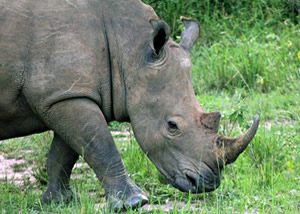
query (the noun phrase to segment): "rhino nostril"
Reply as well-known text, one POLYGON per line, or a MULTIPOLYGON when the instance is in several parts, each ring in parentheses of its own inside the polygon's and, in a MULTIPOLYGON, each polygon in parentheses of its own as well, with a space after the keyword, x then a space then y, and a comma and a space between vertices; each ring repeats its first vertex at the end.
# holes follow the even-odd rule
POLYGON ((198 177, 190 174, 186 174, 187 181, 188 180, 191 184, 193 189, 197 190, 199 183, 197 178, 195 177, 198 177))

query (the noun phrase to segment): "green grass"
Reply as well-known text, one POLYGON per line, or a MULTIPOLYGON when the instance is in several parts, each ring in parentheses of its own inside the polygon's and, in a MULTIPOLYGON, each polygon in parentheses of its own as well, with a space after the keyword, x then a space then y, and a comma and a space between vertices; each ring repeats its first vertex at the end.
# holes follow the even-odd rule
MULTIPOLYGON (((120 133, 114 136, 117 145, 130 176, 141 188, 147 192, 152 205, 162 205, 170 201, 175 201, 172 213, 191 213, 190 207, 195 207, 204 213, 300 213, 300 70, 300 50, 299 5, 298 1, 270 0, 237 1, 233 0, 190 0, 186 1, 172 0, 165 1, 145 0, 152 3, 159 15, 168 22, 173 31, 172 37, 179 42, 183 27, 179 19, 181 15, 195 17, 201 24, 201 39, 192 52, 194 88, 200 103, 208 111, 220 111, 222 115, 220 133, 235 136, 248 128, 253 115, 260 114, 261 124, 255 139, 235 163, 225 168, 221 185, 215 192, 196 195, 183 193, 164 183, 158 172, 138 146, 133 136, 125 136, 120 133), (183 202, 184 209, 178 205, 183 202)), ((14 170, 19 171, 27 165, 33 165, 34 175, 39 182, 32 184, 25 182, 25 186, 19 187, 4 181, 0 181, 0 213, 95 213, 95 206, 105 203, 104 192, 94 173, 86 164, 74 170, 71 183, 75 194, 74 200, 69 204, 42 206, 40 200, 42 193, 46 189, 47 175, 45 170, 46 156, 52 137, 52 132, 17 139, 12 139, 0 144, 0 152, 9 158, 25 159, 26 164, 16 165, 14 170)), ((114 123, 110 123, 110 130, 115 131, 131 130, 129 124, 114 123)), ((152 213, 164 213, 159 208, 152 213)), ((98 209, 99 214, 108 211, 98 209)), ((132 213, 143 211, 128 211, 132 213)))
MULTIPOLYGON (((182 213, 189 212, 188 204, 198 207, 202 212, 221 213, 244 212, 276 213, 280 211, 286 213, 296 213, 300 211, 300 190, 299 186, 300 178, 300 135, 300 111, 298 107, 300 103, 300 94, 295 91, 283 95, 277 90, 269 94, 249 93, 242 91, 233 95, 228 92, 211 92, 198 97, 205 109, 210 110, 219 109, 223 114, 221 132, 228 133, 231 128, 233 117, 238 110, 241 118, 233 128, 231 135, 239 134, 241 130, 246 129, 253 113, 259 113, 262 119, 260 128, 256 137, 248 148, 233 165, 227 166, 224 172, 221 186, 215 192, 196 195, 191 195, 183 193, 168 185, 161 183, 159 174, 153 165, 142 152, 134 138, 130 137, 126 142, 117 139, 124 136, 116 136, 116 141, 130 176, 138 185, 147 192, 152 204, 163 204, 170 201, 184 202, 188 206, 173 213, 182 213)), ((104 192, 91 169, 86 166, 74 170, 72 180, 72 187, 76 195, 74 200, 69 205, 58 205, 42 206, 39 199, 46 186, 40 183, 30 184, 20 188, 5 182, 0 182, 0 205, 2 212, 11 213, 21 212, 26 213, 46 212, 61 213, 93 213, 95 204, 104 203, 104 192)), ((0 145, 0 150, 10 156, 22 156, 23 148, 39 151, 23 157, 29 164, 34 160, 38 167, 43 167, 52 134, 38 135, 17 140, 11 140, 0 145), (38 159, 33 157, 38 153, 44 158, 38 159)), ((158 209, 155 213, 163 213, 158 209)), ((34 175, 39 179, 39 175, 34 175)))
POLYGON ((300 63, 297 54, 300 49, 300 33, 299 26, 292 26, 277 34, 267 29, 265 31, 249 32, 240 36, 233 35, 227 31, 222 32, 222 40, 210 45, 201 44, 194 51, 194 65, 193 75, 195 88, 197 93, 201 93, 202 90, 225 90, 234 92, 236 88, 244 88, 250 91, 254 90, 262 92, 269 92, 278 88, 284 88, 289 91, 295 84, 300 84, 300 73, 299 69, 300 63))

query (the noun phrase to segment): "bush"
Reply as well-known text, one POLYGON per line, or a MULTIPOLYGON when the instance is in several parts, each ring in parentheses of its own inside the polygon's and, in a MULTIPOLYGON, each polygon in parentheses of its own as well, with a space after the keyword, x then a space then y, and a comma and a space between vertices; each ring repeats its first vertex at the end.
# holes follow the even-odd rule
POLYGON ((299 2, 295 0, 255 0, 251 1, 245 0, 205 0, 201 1, 191 0, 184 1, 176 0, 158 1, 152 0, 145 0, 146 3, 150 3, 159 15, 169 24, 172 29, 172 35, 175 40, 179 40, 183 27, 179 19, 181 15, 192 17, 198 20, 201 24, 201 34, 200 41, 192 54, 194 63, 193 77, 196 93, 201 93, 201 90, 217 90, 226 89, 233 92, 237 88, 244 88, 248 90, 253 90, 265 92, 284 86, 288 89, 294 85, 299 84, 300 76, 299 59, 300 51, 300 33, 298 24, 300 20, 299 9, 299 2))
POLYGON ((174 33, 173 35, 180 35, 180 23, 179 18, 181 15, 193 17, 194 18, 207 27, 206 24, 211 24, 212 21, 217 22, 228 18, 233 19, 237 19, 244 22, 240 24, 251 26, 255 25, 259 22, 268 24, 269 25, 275 25, 279 22, 282 22, 288 19, 295 24, 299 23, 300 19, 299 13, 300 11, 300 6, 298 0, 255 0, 251 1, 245 0, 205 0, 201 1, 197 0, 168 0, 164 1, 154 0, 144 0, 144 2, 149 4, 154 8, 158 15, 168 22, 174 33))
POLYGON ((279 87, 284 87, 288 90, 296 84, 299 84, 300 75, 299 70, 299 60, 297 56, 297 50, 300 50, 300 32, 297 32, 295 28, 291 28, 278 35, 272 32, 267 30, 259 35, 259 33, 253 32, 238 38, 228 32, 224 32, 223 39, 219 42, 215 42, 212 46, 205 45, 201 45, 194 51, 194 68, 193 73, 194 85, 196 92, 200 93, 201 89, 216 90, 226 89, 232 91, 237 87, 246 89, 250 91, 254 89, 263 92, 267 92, 275 89, 279 87))

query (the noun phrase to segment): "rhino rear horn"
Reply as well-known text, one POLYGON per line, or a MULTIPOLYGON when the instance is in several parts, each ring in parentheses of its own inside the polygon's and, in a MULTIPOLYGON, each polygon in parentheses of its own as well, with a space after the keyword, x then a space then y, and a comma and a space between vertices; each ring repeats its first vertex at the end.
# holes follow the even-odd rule
POLYGON ((190 18, 184 17, 180 17, 180 18, 183 23, 185 27, 185 29, 182 33, 181 35, 181 39, 180 46, 185 50, 189 52, 190 52, 193 46, 197 40, 199 36, 200 32, 200 26, 198 22, 190 18))
POLYGON ((208 129, 216 133, 218 132, 221 115, 219 112, 212 112, 210 113, 203 113, 201 116, 200 120, 202 125, 208 129))

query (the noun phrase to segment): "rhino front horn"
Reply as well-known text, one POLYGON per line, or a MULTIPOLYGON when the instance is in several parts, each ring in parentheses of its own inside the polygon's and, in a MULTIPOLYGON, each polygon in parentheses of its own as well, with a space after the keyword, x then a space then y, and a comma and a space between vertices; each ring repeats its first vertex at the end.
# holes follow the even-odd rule
POLYGON ((243 152, 254 137, 257 131, 259 124, 259 117, 260 116, 256 115, 253 120, 253 122, 252 126, 248 129, 246 133, 242 135, 237 138, 232 138, 224 137, 222 136, 218 138, 218 145, 222 145, 222 148, 219 149, 224 149, 224 160, 225 164, 229 164, 235 161, 239 155, 243 152))
POLYGON ((183 23, 185 27, 185 29, 182 33, 181 35, 181 39, 180 46, 185 50, 189 52, 190 52, 192 48, 199 36, 200 31, 200 27, 197 21, 194 20, 190 18, 184 17, 180 17, 180 18, 183 23))

